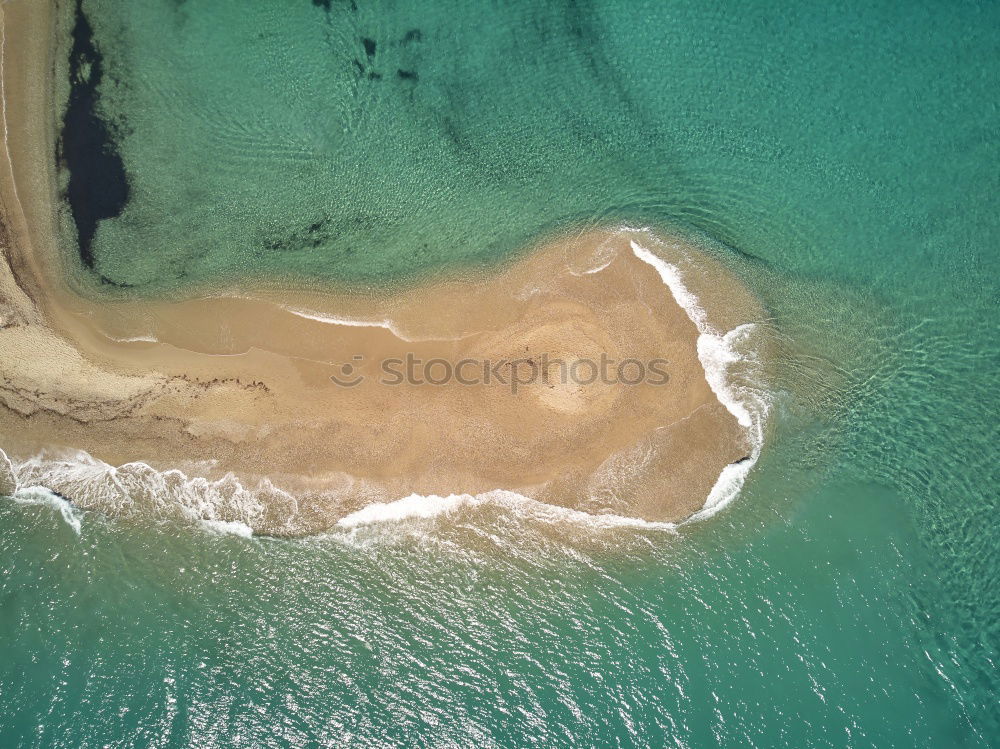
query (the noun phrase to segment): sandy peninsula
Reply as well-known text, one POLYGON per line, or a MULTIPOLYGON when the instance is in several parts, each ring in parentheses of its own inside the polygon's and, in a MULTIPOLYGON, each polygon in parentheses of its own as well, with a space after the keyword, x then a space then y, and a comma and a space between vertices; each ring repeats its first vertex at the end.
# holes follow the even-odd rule
POLYGON ((764 316, 757 301, 722 264, 694 246, 644 229, 592 228, 544 240, 493 271, 454 275, 396 290, 364 295, 293 288, 218 289, 180 300, 107 300, 80 293, 67 284, 56 229, 52 87, 38 86, 51 72, 51 23, 45 3, 3 5, 3 151, 0 155, 0 249, 0 446, 11 458, 75 503, 113 513, 125 506, 155 510, 174 496, 208 518, 246 523, 259 533, 313 533, 374 502, 389 502, 413 494, 475 494, 504 488, 553 505, 673 522, 698 513, 727 470, 756 458, 760 424, 739 395, 740 366, 727 345, 755 346, 752 323, 764 316), (44 471, 39 454, 64 467, 71 451, 84 451, 94 459, 89 469, 44 471))

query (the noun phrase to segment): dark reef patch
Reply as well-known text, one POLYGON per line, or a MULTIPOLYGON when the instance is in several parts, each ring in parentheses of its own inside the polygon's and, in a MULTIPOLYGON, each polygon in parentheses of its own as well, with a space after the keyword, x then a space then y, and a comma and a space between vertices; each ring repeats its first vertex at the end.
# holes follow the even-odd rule
POLYGON ((266 249, 273 251, 296 251, 306 249, 314 249, 329 243, 333 237, 329 225, 330 221, 329 217, 323 217, 306 226, 303 230, 297 231, 282 239, 272 240, 265 243, 266 249))
POLYGON ((135 288, 135 285, 130 283, 115 281, 100 273, 99 278, 101 285, 111 286, 120 289, 124 289, 135 288))
POLYGON ((262 237, 262 246, 264 250, 272 252, 297 252, 314 250, 322 248, 326 256, 350 256, 355 254, 354 243, 365 240, 376 227, 384 226, 384 218, 371 214, 361 213, 345 216, 335 216, 325 215, 276 239, 274 235, 262 237))
MULTIPOLYGON (((313 6, 322 9, 328 16, 332 10, 333 0, 311 0, 313 6)), ((358 8, 355 0, 351 0, 349 7, 352 12, 356 12, 358 8)))
POLYGON ((117 147, 114 129, 98 112, 99 87, 103 78, 103 59, 93 39, 93 30, 82 8, 82 0, 77 0, 70 55, 70 93, 63 121, 58 158, 70 174, 65 196, 69 204, 77 231, 80 259, 87 268, 94 268, 95 262, 92 245, 99 223, 103 220, 120 216, 129 199, 130 188, 124 163, 117 147))
POLYGON ((366 37, 362 39, 362 43, 364 47, 367 57, 370 59, 374 57, 376 52, 377 45, 375 40, 366 37))
POLYGON ((422 33, 420 29, 415 28, 408 30, 402 39, 402 44, 405 45, 409 44, 409 43, 422 40, 422 33))
POLYGON ((406 80, 411 81, 415 83, 419 80, 418 72, 409 70, 397 69, 397 77, 402 80, 406 80))

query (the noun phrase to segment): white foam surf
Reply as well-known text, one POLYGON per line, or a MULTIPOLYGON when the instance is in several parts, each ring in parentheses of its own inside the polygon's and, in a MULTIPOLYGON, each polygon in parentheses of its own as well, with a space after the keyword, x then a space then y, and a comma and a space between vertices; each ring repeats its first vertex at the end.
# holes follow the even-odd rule
POLYGON ((117 343, 159 343, 159 340, 155 336, 149 335, 140 335, 138 336, 125 337, 119 338, 120 337, 106 336, 111 340, 117 343))
POLYGON ((430 519, 452 515, 464 509, 476 509, 490 506, 510 512, 520 517, 548 523, 565 523, 597 529, 621 528, 625 527, 673 531, 677 526, 672 523, 647 521, 642 519, 609 514, 595 514, 541 502, 509 490, 494 490, 477 495, 455 494, 446 496, 413 494, 395 501, 386 503, 373 503, 339 520, 337 526, 344 529, 353 529, 375 524, 430 519))
POLYGON ((237 521, 205 520, 198 521, 202 527, 211 533, 219 535, 232 535, 248 539, 253 538, 253 531, 251 527, 244 523, 237 521))
POLYGON ((390 319, 374 320, 367 320, 337 316, 306 309, 282 306, 282 309, 296 316, 325 324, 349 327, 372 328, 383 329, 391 333, 397 338, 405 342, 411 343, 442 340, 459 340, 468 336, 446 337, 414 337, 409 335, 390 319))
POLYGON ((17 486, 17 480, 14 471, 13 465, 4 451, 0 448, 0 495, 7 496, 11 496, 16 492, 17 486))
MULTIPOLYGON (((739 494, 751 469, 758 459, 763 446, 765 421, 769 406, 767 397, 762 389, 736 384, 730 370, 735 365, 759 369, 759 361, 750 346, 756 327, 753 323, 746 323, 724 333, 711 324, 707 311, 702 307, 697 296, 689 290, 684 282, 682 270, 635 241, 630 239, 630 246, 636 257, 654 268, 678 305, 683 309, 698 331, 697 351, 708 385, 719 401, 736 419, 746 432, 751 448, 749 459, 724 467, 701 509, 688 519, 692 521, 710 517, 732 502, 739 494)), ((624 231, 647 231, 625 228, 624 231)))
MULTIPOLYGON (((80 451, 59 455, 39 454, 13 466, 19 484, 37 487, 69 497, 83 507, 97 510, 112 516, 126 516, 136 512, 161 518, 200 523, 213 532, 247 536, 265 515, 265 503, 284 503, 294 512, 296 499, 265 480, 246 488, 232 473, 215 480, 188 476, 179 469, 160 471, 142 462, 132 462, 115 467, 80 451)), ((15 496, 20 496, 25 490, 19 489, 15 496)))
POLYGON ((382 320, 361 320, 330 315, 303 309, 285 306, 281 308, 295 316, 327 324, 349 327, 378 328, 384 329, 405 340, 399 330, 388 319, 382 320))
MULTIPOLYGON (((254 532, 248 522, 220 519, 215 515, 226 509, 223 505, 243 502, 243 512, 249 516, 254 515, 257 492, 246 490, 230 476, 214 482, 196 478, 192 480, 176 469, 160 472, 144 464, 132 463, 115 468, 80 451, 70 458, 55 461, 36 456, 15 468, 25 478, 40 479, 64 492, 73 492, 90 506, 114 514, 153 496, 166 507, 178 510, 184 519, 192 520, 210 533, 251 538, 254 532), (244 500, 253 497, 249 508, 244 500)), ((9 495, 18 504, 48 506, 59 512, 68 525, 79 535, 83 510, 46 485, 18 486, 9 495)))
MULTIPOLYGON (((278 514, 289 520, 284 530, 294 535, 300 532, 296 528, 297 499, 265 479, 255 487, 244 487, 231 473, 216 481, 188 476, 178 469, 159 471, 144 463, 134 462, 115 467, 80 451, 60 456, 39 455, 14 465, 14 473, 22 483, 12 498, 23 504, 45 504, 60 512, 67 523, 79 534, 82 508, 96 510, 111 516, 122 517, 139 511, 142 515, 191 522, 209 533, 252 538, 264 518, 266 507, 280 501, 289 503, 278 514), (77 507, 61 494, 81 503, 77 507)), ((677 525, 612 514, 591 513, 544 503, 505 489, 476 494, 454 494, 445 496, 413 494, 390 502, 374 502, 341 518, 334 527, 348 532, 367 526, 425 520, 451 516, 462 511, 492 508, 519 519, 551 524, 567 524, 589 529, 629 528, 674 531, 677 525)))
POLYGON ((81 511, 64 498, 47 488, 40 486, 27 486, 16 490, 11 498, 18 504, 25 505, 47 506, 59 513, 68 526, 72 529, 77 536, 81 535, 81 511))

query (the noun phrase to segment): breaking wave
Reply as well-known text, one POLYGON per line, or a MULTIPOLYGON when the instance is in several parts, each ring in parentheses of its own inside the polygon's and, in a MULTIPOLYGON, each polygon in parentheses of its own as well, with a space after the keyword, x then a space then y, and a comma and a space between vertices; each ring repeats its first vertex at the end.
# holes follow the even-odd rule
MULTIPOLYGON (((655 269, 675 300, 698 330, 697 353, 709 386, 719 401, 737 420, 746 433, 751 446, 750 459, 724 466, 705 503, 689 520, 703 519, 712 516, 729 504, 738 496, 750 471, 759 458, 764 442, 765 424, 770 405, 768 394, 759 384, 763 380, 761 363, 752 342, 757 326, 752 323, 742 324, 727 332, 720 331, 710 323, 708 313, 684 283, 682 270, 633 240, 629 243, 635 256, 655 269), (743 377, 733 376, 735 368, 742 368, 743 377)), ((645 234, 649 230, 637 230, 645 234)))

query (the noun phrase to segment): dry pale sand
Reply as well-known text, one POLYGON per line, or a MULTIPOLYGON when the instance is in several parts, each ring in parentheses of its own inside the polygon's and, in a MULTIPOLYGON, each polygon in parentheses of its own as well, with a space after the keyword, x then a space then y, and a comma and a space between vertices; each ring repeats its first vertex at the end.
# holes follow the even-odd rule
MULTIPOLYGON (((37 84, 50 67, 50 20, 40 4, 0 5, 5 29, 3 62, 5 145, 0 171, 3 220, 0 278, 0 447, 20 460, 47 448, 76 448, 114 466, 135 461, 213 480, 232 472, 243 487, 256 487, 253 516, 235 516, 263 533, 312 533, 371 502, 419 494, 477 493, 506 488, 552 504, 659 520, 679 520, 700 509, 723 469, 752 451, 747 433, 711 390, 697 352, 698 330, 652 266, 635 255, 631 242, 650 248, 684 274, 685 285, 702 300, 709 323, 722 332, 762 316, 756 301, 722 265, 690 246, 637 230, 592 230, 549 240, 488 275, 463 276, 373 297, 297 290, 249 290, 175 302, 93 300, 68 289, 54 239, 51 111, 51 95, 37 84), (407 358, 507 362, 493 369, 490 384, 388 384, 383 362, 407 358), (602 355, 616 362, 666 360, 667 383, 649 373, 642 384, 564 383, 555 363, 543 379, 539 366, 545 360, 600 362, 602 355), (512 368, 531 383, 512 388, 512 368), (333 381, 360 377, 361 384, 344 388, 333 381)), ((124 491, 153 492, 147 484, 98 490, 75 477, 52 487, 79 504, 114 511, 124 491)), ((464 379, 483 379, 483 364, 468 364, 464 379)), ((441 363, 429 374, 443 376, 441 363)))

